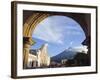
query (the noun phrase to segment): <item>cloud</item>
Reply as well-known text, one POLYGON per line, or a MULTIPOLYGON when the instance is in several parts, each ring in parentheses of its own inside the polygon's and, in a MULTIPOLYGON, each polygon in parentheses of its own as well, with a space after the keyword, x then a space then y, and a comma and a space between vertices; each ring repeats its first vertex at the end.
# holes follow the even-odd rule
POLYGON ((71 46, 73 43, 73 41, 71 41, 70 44, 71 46))
POLYGON ((53 28, 53 26, 51 26, 47 23, 41 24, 43 23, 39 24, 37 28, 35 30, 33 34, 33 37, 36 38, 46 41, 52 43, 56 43, 63 44, 63 39, 62 41, 63 35, 64 34, 62 34, 60 29, 58 28, 53 28))
POLYGON ((85 45, 81 45, 81 46, 74 47, 73 49, 78 52, 83 52, 87 54, 88 48, 89 47, 85 45))
POLYGON ((82 33, 78 31, 68 30, 67 30, 66 34, 69 35, 81 35, 82 33))

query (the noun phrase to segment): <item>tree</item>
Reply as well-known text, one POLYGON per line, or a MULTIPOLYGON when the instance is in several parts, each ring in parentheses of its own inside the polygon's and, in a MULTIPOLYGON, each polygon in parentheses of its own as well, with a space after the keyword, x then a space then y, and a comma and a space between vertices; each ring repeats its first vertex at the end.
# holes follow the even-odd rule
POLYGON ((77 63, 79 66, 89 66, 90 64, 90 60, 88 59, 90 59, 88 55, 89 54, 81 53, 76 53, 78 54, 74 57, 74 61, 75 59, 77 63))

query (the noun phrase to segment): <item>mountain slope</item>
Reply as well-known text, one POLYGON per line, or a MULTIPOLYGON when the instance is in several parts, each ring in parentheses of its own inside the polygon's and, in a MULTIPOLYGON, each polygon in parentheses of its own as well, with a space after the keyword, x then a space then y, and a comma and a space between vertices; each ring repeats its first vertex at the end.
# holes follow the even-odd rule
POLYGON ((73 59, 76 54, 76 52, 68 49, 66 50, 65 50, 57 55, 52 57, 51 56, 51 61, 60 62, 61 62, 62 59, 73 59))

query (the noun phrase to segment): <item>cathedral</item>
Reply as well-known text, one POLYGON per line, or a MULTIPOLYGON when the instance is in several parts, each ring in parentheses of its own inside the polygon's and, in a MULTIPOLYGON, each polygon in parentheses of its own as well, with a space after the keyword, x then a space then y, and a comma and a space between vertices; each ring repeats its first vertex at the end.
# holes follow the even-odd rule
POLYGON ((43 44, 40 49, 35 50, 31 49, 29 52, 28 61, 27 67, 29 68, 33 68, 44 67, 48 67, 50 64, 50 57, 49 57, 47 49, 48 45, 49 44, 43 44))

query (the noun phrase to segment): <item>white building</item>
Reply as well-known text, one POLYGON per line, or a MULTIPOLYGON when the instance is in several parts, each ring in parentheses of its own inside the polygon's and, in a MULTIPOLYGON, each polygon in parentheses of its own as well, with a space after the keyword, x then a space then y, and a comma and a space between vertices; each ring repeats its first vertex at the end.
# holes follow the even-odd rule
POLYGON ((27 66, 31 68, 34 67, 43 67, 51 65, 50 64, 50 57, 49 57, 47 49, 48 45, 46 44, 42 45, 42 47, 40 49, 36 50, 30 50, 30 53, 28 59, 28 65, 27 66))

